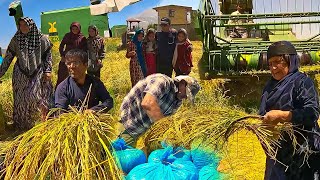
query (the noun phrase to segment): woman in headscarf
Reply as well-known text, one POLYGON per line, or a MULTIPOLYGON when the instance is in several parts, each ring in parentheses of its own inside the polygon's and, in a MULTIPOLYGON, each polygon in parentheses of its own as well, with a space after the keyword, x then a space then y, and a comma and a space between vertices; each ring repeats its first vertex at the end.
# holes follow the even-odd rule
POLYGON ((60 44, 59 49, 61 60, 59 64, 58 73, 58 77, 56 85, 56 87, 65 79, 69 76, 68 70, 65 64, 65 55, 69 50, 74 49, 81 49, 85 51, 87 51, 87 42, 86 38, 81 32, 81 27, 80 23, 77 22, 73 22, 70 26, 70 32, 66 34, 60 44))
POLYGON ((295 134, 299 145, 295 148, 288 133, 282 132, 283 140, 280 141, 281 148, 277 148, 276 161, 267 155, 265 176, 265 180, 290 180, 294 179, 301 180, 307 180, 314 179, 314 175, 319 168, 320 162, 319 158, 317 154, 312 154, 309 158, 307 162, 304 162, 305 155, 307 155, 307 150, 319 151, 319 127, 317 123, 319 115, 319 103, 318 94, 312 80, 304 74, 299 71, 299 59, 295 48, 290 42, 284 41, 273 43, 268 49, 267 56, 269 66, 272 76, 271 80, 267 84, 263 92, 259 113, 262 116, 265 123, 275 126, 279 123, 290 123, 294 126, 295 134))
POLYGON ((157 46, 156 48, 155 30, 152 28, 151 28, 147 30, 146 36, 144 40, 144 55, 146 63, 147 71, 147 76, 152 74, 156 73, 156 52, 157 46))
POLYGON ((89 57, 87 73, 93 76, 100 78, 100 73, 102 66, 102 60, 103 60, 105 56, 104 44, 104 40, 100 35, 99 37, 99 32, 96 26, 94 25, 92 25, 88 27, 88 30, 89 36, 87 40, 88 46, 88 57, 89 57))
POLYGON ((142 30, 137 30, 132 38, 132 41, 128 43, 127 54, 126 52, 126 57, 131 59, 130 62, 130 72, 132 87, 139 81, 145 77, 146 77, 147 73, 147 70, 145 61, 144 56, 143 45, 144 31, 142 30))
POLYGON ((26 17, 19 18, 19 29, 11 40, 5 55, 3 62, 0 67, 0 77, 2 77, 8 69, 14 57, 18 57, 14 66, 12 79, 14 103, 13 114, 13 120, 15 128, 22 130, 28 130, 34 126, 35 118, 39 117, 39 113, 41 113, 43 119, 44 119, 48 110, 51 98, 53 94, 53 89, 51 81, 52 61, 52 56, 51 51, 52 45, 48 38, 39 32, 34 21, 30 18, 26 17))
POLYGON ((193 66, 192 61, 192 53, 191 55, 192 49, 192 45, 189 39, 188 40, 188 35, 187 31, 183 28, 182 28, 178 30, 177 37, 178 41, 176 44, 176 45, 173 57, 172 63, 176 76, 183 75, 189 75, 193 66))

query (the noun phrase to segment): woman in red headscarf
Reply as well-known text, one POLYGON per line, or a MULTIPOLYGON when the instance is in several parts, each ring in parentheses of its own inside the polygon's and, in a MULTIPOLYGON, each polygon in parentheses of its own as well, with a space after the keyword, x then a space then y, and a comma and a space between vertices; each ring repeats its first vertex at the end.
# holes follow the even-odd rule
POLYGON ((61 60, 59 64, 58 73, 58 79, 56 85, 56 87, 65 79, 67 78, 69 74, 68 71, 67 66, 66 68, 64 57, 67 52, 72 49, 81 49, 85 51, 87 51, 87 40, 85 36, 81 33, 81 27, 80 23, 76 22, 73 22, 70 26, 70 32, 66 34, 61 42, 59 49, 61 60))

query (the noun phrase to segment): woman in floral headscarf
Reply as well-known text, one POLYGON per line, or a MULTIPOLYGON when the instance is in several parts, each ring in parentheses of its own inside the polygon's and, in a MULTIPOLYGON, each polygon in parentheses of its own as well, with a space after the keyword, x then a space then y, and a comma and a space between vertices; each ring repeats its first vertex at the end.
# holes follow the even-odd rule
POLYGON ((94 25, 92 25, 88 27, 88 30, 89 36, 87 40, 88 48, 88 57, 89 57, 87 73, 98 78, 100 78, 100 71, 102 67, 102 60, 103 60, 105 56, 104 44, 104 40, 100 35, 99 37, 99 32, 96 26, 94 25))
POLYGON ((132 41, 128 43, 127 53, 126 56, 127 58, 131 58, 130 63, 130 72, 132 87, 139 81, 145 77, 146 77, 147 73, 146 63, 145 63, 143 47, 143 43, 144 31, 142 30, 137 30, 132 38, 132 41))
POLYGON ((14 57, 18 57, 14 66, 12 79, 14 103, 13 114, 13 121, 16 128, 22 130, 27 130, 33 127, 35 118, 41 113, 43 119, 44 119, 48 110, 51 98, 53 94, 53 89, 51 81, 52 61, 52 56, 51 51, 52 45, 47 37, 41 34, 37 28, 35 22, 30 18, 24 17, 19 19, 19 29, 11 40, 5 55, 3 62, 0 66, 0 77, 2 77, 8 69, 14 57))

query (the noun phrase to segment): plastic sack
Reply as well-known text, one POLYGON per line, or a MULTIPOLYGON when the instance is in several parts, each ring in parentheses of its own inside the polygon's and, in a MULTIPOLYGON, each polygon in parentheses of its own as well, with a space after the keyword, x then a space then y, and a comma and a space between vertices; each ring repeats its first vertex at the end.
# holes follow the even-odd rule
POLYGON ((205 166, 210 165, 215 166, 215 170, 216 169, 218 165, 220 160, 217 156, 213 151, 206 150, 198 148, 196 149, 192 149, 191 151, 191 155, 192 161, 197 168, 199 170, 203 168, 205 166))
POLYGON ((170 147, 168 147, 164 149, 159 149, 154 151, 149 155, 148 160, 149 164, 151 162, 156 162, 160 161, 161 158, 164 153, 170 149, 170 154, 168 158, 171 159, 178 159, 182 160, 191 161, 191 155, 190 151, 185 149, 181 147, 176 148, 170 147))
POLYGON ((2 64, 3 60, 3 59, 0 55, 0 64, 2 64))
POLYGON ((132 169, 138 165, 142 164, 147 162, 147 159, 143 151, 138 149, 135 149, 130 146, 127 146, 124 140, 120 138, 113 142, 112 145, 115 150, 113 153, 113 155, 119 168, 125 173, 128 174, 132 169))
POLYGON ((210 164, 212 165, 204 166, 199 172, 199 180, 217 180, 222 179, 222 176, 217 170, 216 164, 210 164))
POLYGON ((198 176, 198 171, 194 164, 190 161, 184 160, 177 158, 172 158, 168 157, 172 154, 174 148, 170 147, 167 147, 165 152, 162 154, 161 159, 157 162, 152 162, 140 165, 131 170, 129 174, 126 176, 127 180, 139 180, 143 179, 148 180, 163 180, 161 179, 170 180, 198 180, 199 174, 198 176))

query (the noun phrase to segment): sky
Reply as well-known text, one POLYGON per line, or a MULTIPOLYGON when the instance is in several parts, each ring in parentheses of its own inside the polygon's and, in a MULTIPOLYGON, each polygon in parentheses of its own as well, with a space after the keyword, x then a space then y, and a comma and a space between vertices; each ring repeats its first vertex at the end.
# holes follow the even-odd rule
MULTIPOLYGON (((110 28, 114 25, 122 24, 126 24, 126 20, 127 18, 141 13, 145 10, 158 6, 171 4, 191 6, 194 10, 198 8, 199 0, 141 0, 141 1, 125 8, 122 11, 108 14, 110 28)), ((88 6, 90 5, 90 0, 21 0, 24 15, 33 18, 36 22, 39 29, 40 27, 40 13, 42 12, 54 10, 64 9, 77 7, 88 6)), ((10 40, 15 33, 16 29, 14 18, 8 15, 9 14, 8 7, 12 0, 0 0, 0 20, 1 24, 0 35, 0 47, 5 48, 9 44, 10 40)))
MULTIPOLYGON (((288 12, 306 12, 315 11, 320 12, 320 0, 253 0, 254 12, 257 13, 288 12)), ((126 20, 127 18, 141 13, 145 10, 157 6, 167 5, 171 4, 191 6, 194 9, 198 9, 200 0, 143 0, 140 2, 132 5, 125 8, 121 11, 116 13, 110 13, 108 14, 110 26, 111 27, 118 24, 126 24, 126 20)), ((70 8, 85 6, 90 6, 90 0, 21 0, 22 5, 25 16, 29 16, 35 20, 39 29, 40 27, 40 13, 44 11, 56 10, 70 8)), ((8 16, 8 7, 12 0, 0 0, 0 20, 1 24, 0 35, 0 47, 5 48, 16 31, 16 28, 13 17, 8 16)), ((308 25, 302 26, 305 28, 296 28, 299 33, 297 34, 312 34, 320 32, 320 24, 316 25, 308 25)), ((219 0, 212 0, 215 7, 218 1, 219 0)))

